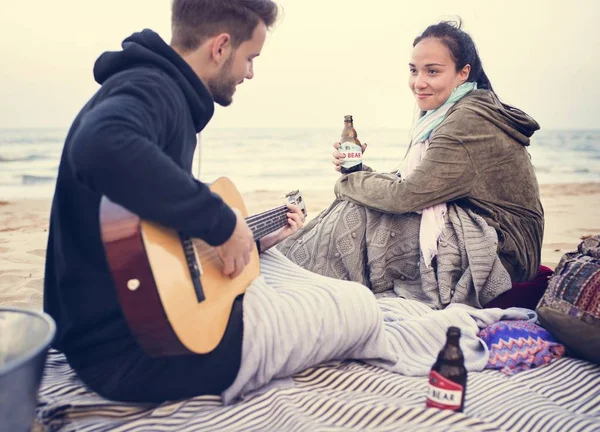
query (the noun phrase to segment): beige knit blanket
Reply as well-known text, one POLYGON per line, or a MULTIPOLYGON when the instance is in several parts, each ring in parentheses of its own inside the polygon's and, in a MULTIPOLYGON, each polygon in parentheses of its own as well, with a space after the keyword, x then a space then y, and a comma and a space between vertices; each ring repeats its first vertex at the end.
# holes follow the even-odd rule
POLYGON ((337 200, 299 231, 277 246, 282 253, 298 265, 313 272, 338 279, 355 281, 367 286, 375 293, 383 293, 392 290, 397 296, 422 302, 436 309, 442 309, 452 303, 461 303, 480 308, 494 298, 511 288, 510 276, 501 263, 497 253, 498 240, 495 230, 487 225, 483 218, 469 210, 465 210, 455 204, 449 204, 444 231, 440 237, 437 257, 430 269, 426 267, 419 252, 420 215, 415 213, 395 215, 379 212, 346 200, 337 200))

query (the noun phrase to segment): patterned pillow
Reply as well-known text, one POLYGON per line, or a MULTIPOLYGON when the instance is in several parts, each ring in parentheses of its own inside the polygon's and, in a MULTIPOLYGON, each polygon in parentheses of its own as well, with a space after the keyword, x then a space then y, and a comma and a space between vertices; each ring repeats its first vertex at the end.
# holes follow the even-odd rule
POLYGON ((595 235, 587 238, 579 244, 577 252, 568 253, 563 256, 549 282, 548 287, 536 310, 542 325, 548 330, 575 355, 600 364, 600 235, 595 235))
POLYGON ((530 321, 499 321, 483 329, 479 334, 489 349, 490 353, 486 368, 498 369, 507 375, 511 375, 521 371, 549 364, 552 360, 563 356, 565 352, 564 346, 558 343, 548 331, 530 321))

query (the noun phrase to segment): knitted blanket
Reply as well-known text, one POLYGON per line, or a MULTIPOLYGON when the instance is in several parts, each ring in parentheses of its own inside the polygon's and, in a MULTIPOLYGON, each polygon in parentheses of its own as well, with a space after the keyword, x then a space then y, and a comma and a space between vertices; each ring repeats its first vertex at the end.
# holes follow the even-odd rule
POLYGON ((224 404, 229 404, 253 391, 269 389, 274 386, 291 385, 294 381, 285 379, 296 373, 323 362, 333 360, 356 359, 408 376, 427 375, 446 339, 446 331, 449 326, 456 326, 462 329, 461 345, 465 356, 467 370, 483 370, 490 354, 486 345, 477 335, 480 329, 502 319, 536 319, 533 311, 518 309, 477 309, 464 305, 454 304, 442 311, 435 311, 422 304, 399 298, 376 299, 370 291, 361 284, 337 280, 309 272, 292 263, 276 250, 269 250, 261 255, 261 275, 247 290, 244 300, 244 335, 241 368, 235 381, 222 395, 224 404), (414 317, 405 315, 407 302, 424 311, 425 315, 414 317))
POLYGON ((470 210, 466 210, 455 204, 449 204, 445 222, 445 228, 439 240, 436 265, 426 268, 419 249, 419 235, 421 215, 415 213, 401 214, 386 214, 346 200, 335 200, 332 205, 312 220, 302 229, 278 245, 278 249, 293 262, 310 271, 334 278, 358 282, 368 287, 376 294, 393 289, 397 296, 422 302, 436 309, 441 309, 452 303, 461 303, 479 308, 511 288, 511 279, 497 255, 498 238, 495 230, 487 225, 484 219, 470 210))

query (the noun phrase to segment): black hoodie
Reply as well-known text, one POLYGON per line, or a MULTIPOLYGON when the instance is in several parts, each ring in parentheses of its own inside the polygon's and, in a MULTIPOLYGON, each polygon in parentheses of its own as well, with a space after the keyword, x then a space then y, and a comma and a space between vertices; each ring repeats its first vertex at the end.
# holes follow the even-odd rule
POLYGON ((101 87, 77 116, 67 136, 60 163, 55 193, 52 205, 45 275, 44 308, 57 322, 57 332, 54 347, 65 352, 70 361, 84 365, 89 359, 118 353, 135 343, 120 309, 101 240, 99 220, 99 202, 104 195, 143 218, 203 239, 211 245, 220 245, 230 237, 235 225, 235 215, 229 207, 204 184, 193 178, 191 169, 197 134, 206 126, 214 112, 214 102, 202 82, 184 60, 154 32, 145 30, 124 40, 123 51, 102 53, 95 64, 94 77, 101 87))

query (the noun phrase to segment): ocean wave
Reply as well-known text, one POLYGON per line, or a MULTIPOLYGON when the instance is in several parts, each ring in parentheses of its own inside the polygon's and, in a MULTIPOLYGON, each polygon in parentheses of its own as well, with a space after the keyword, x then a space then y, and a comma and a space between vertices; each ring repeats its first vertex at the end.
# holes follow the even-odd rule
MULTIPOLYGON (((331 189, 338 178, 331 165, 332 144, 339 133, 336 126, 335 130, 273 129, 212 130, 202 134, 200 148, 192 165, 195 174, 200 166, 203 179, 211 181, 220 176, 229 176, 241 190, 266 189, 293 189, 306 184, 313 188, 331 189)), ((65 130, 39 130, 0 131, 0 192, 3 196, 13 192, 17 196, 29 196, 39 190, 51 191, 55 183, 64 143, 65 130)), ((548 131, 535 134, 528 149, 539 183, 571 183, 600 180, 600 131, 580 130, 548 131)), ((373 143, 365 155, 365 163, 380 172, 391 172, 405 156, 408 131, 380 129, 362 130, 361 135, 373 143)))
POLYGON ((39 136, 31 137, 4 137, 0 136, 0 146, 8 145, 7 146, 18 144, 16 145, 41 144, 47 145, 50 144, 61 144, 64 142, 64 138, 54 137, 37 137, 39 136))
POLYGON ((24 175, 22 177, 22 184, 25 185, 34 185, 53 182, 56 180, 56 177, 48 176, 25 175, 24 175))
POLYGON ((27 162, 39 160, 43 160, 50 159, 48 156, 35 154, 34 155, 9 157, 0 155, 0 163, 5 162, 9 163, 12 162, 27 162))

